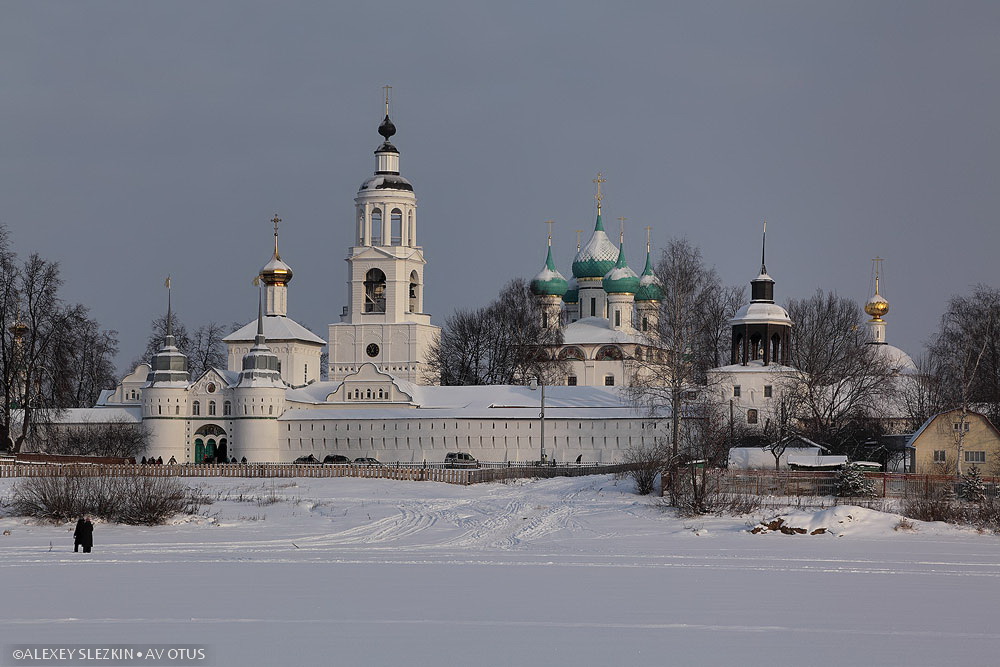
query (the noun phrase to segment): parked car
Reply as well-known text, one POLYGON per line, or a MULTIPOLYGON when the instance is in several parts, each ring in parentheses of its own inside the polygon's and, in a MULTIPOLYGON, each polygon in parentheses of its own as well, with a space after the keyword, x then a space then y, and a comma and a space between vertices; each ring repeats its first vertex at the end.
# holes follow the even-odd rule
POLYGON ((377 459, 370 457, 359 457, 354 460, 355 464, 382 465, 377 459))
POLYGON ((339 455, 327 455, 323 460, 323 464, 347 464, 352 462, 347 456, 339 455))
POLYGON ((310 454, 310 455, 300 457, 294 460, 294 463, 299 464, 319 464, 320 462, 314 455, 310 454))
POLYGON ((479 462, 470 454, 463 452, 450 452, 446 454, 445 461, 445 465, 450 467, 479 468, 479 462))

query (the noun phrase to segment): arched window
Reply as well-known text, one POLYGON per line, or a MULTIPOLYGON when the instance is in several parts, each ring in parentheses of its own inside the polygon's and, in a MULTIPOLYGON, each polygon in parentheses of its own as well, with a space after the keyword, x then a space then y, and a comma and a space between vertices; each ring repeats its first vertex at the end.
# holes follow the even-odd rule
POLYGON ((216 415, 216 405, 215 401, 210 401, 208 405, 208 416, 212 416, 216 415))
POLYGON ((763 354, 762 338, 759 334, 755 334, 750 337, 749 343, 750 345, 750 360, 757 360, 762 358, 763 354))
POLYGON ((268 408, 268 413, 269 415, 273 415, 273 405, 269 405, 268 408))
POLYGON ((375 208, 371 214, 371 244, 376 246, 384 244, 383 243, 382 210, 375 208))
POLYGON ((420 287, 418 274, 415 270, 410 273, 410 277, 408 307, 408 312, 414 313, 419 311, 420 304, 419 301, 419 293, 420 287))
POLYGON ((380 269, 372 268, 366 274, 366 278, 364 282, 365 294, 365 312, 369 312, 382 313, 386 312, 385 292, 386 288, 386 278, 384 273, 380 269))
POLYGON ((771 347, 769 356, 771 363, 780 363, 781 341, 780 334, 774 333, 771 338, 771 347))
POLYGON ((583 352, 580 348, 573 346, 567 347, 560 351, 558 358, 561 360, 584 360, 585 356, 583 352))
POLYGON ((224 402, 224 415, 231 415, 231 406, 232 408, 231 402, 227 400, 227 401, 224 402))
POLYGON ((402 245, 402 213, 400 209, 392 209, 390 216, 390 244, 394 246, 402 245))
POLYGON ((198 401, 194 401, 192 405, 192 415, 195 416, 199 416, 200 414, 200 402, 198 401))
POLYGON ((622 360, 623 356, 621 349, 613 345, 608 345, 599 349, 595 358, 597 361, 622 360))

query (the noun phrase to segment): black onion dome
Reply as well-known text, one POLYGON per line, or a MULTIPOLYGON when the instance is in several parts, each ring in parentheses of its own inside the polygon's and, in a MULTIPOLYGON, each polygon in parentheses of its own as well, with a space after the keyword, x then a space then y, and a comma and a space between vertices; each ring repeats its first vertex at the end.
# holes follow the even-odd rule
POLYGON ((396 128, 395 126, 387 114, 378 128, 378 133, 383 136, 386 142, 396 133, 396 128))

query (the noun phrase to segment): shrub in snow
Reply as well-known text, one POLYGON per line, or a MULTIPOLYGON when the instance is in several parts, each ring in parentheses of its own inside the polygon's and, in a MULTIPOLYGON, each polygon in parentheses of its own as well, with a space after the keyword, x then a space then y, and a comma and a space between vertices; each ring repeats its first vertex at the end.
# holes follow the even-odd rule
POLYGON ((64 521, 87 515, 112 522, 136 525, 155 525, 163 523, 169 518, 190 508, 192 501, 187 490, 176 478, 135 475, 116 477, 85 476, 71 474, 63 476, 49 476, 29 478, 18 483, 13 489, 11 506, 15 514, 54 521, 64 521))
POLYGON ((875 485, 865 477, 864 473, 856 466, 852 464, 847 464, 840 470, 836 483, 836 495, 840 497, 859 497, 872 498, 877 496, 875 485))
POLYGON ((985 498, 985 487, 977 466, 972 466, 967 473, 963 474, 959 488, 959 495, 961 499, 970 502, 981 503, 985 498))

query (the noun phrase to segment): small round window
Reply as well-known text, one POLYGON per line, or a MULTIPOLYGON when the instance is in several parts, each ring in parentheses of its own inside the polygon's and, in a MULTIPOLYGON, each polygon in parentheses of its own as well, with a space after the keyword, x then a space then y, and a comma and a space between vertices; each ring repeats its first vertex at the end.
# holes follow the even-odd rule
POLYGON ((207 389, 208 393, 214 393, 216 390, 216 386, 214 383, 210 383, 207 385, 207 389))

